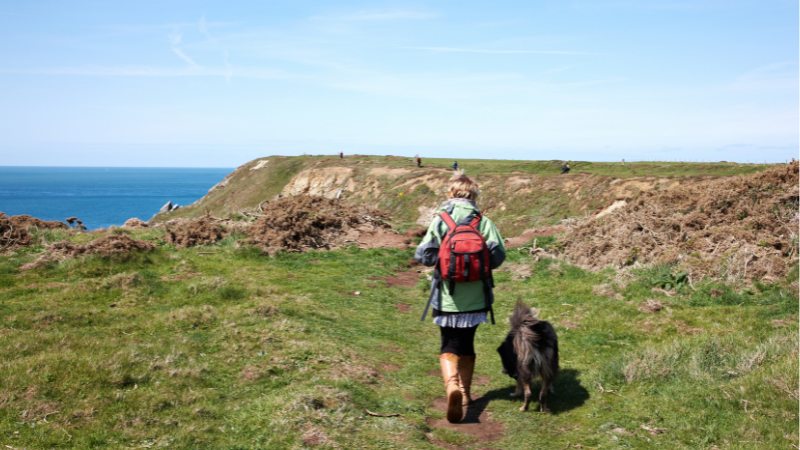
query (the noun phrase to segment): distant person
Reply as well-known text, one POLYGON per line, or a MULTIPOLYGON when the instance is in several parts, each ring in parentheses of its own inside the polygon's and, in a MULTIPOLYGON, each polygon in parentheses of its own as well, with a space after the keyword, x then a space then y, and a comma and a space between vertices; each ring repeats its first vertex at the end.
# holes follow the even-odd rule
POLYGON ((421 167, 421 158, 419 157, 416 158, 417 167, 421 167))
POLYGON ((570 171, 570 167, 569 167, 568 163, 565 162, 563 166, 562 165, 562 170, 561 174, 565 174, 569 172, 570 171))
MULTIPOLYGON (((483 278, 476 281, 459 281, 451 266, 450 272, 441 273, 442 268, 438 267, 433 271, 430 296, 422 318, 424 319, 429 305, 433 310, 434 323, 440 327, 441 342, 439 359, 446 391, 447 409, 447 420, 451 422, 461 422, 463 409, 471 403, 471 389, 476 355, 474 345, 474 337, 479 324, 487 322, 489 312, 494 323, 492 283, 491 276, 482 276, 481 272, 486 264, 491 271, 500 266, 506 257, 502 236, 490 219, 482 216, 475 201, 479 194, 479 187, 472 179, 457 170, 452 177, 447 192, 448 200, 441 205, 425 236, 415 252, 415 259, 425 266, 436 266, 440 258, 440 246, 445 252, 448 246, 441 247, 444 239, 455 239, 447 234, 457 226, 466 224, 472 227, 483 237, 488 253, 488 263, 475 254, 464 270, 464 277, 471 279, 475 277, 483 278), (443 277, 454 277, 446 281, 443 277)), ((457 258, 456 254, 449 253, 450 257, 457 258)))
POLYGON ((458 170, 458 164, 456 160, 452 165, 452 168, 454 171, 458 170))
POLYGON ((343 159, 343 152, 340 152, 339 157, 340 155, 340 159, 343 159))

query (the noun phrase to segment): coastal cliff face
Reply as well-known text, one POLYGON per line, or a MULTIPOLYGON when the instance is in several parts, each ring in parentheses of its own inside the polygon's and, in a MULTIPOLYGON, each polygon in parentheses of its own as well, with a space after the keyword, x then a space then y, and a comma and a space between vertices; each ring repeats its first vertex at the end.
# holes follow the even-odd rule
POLYGON ((292 178, 288 184, 281 191, 282 196, 292 197, 301 195, 326 197, 327 198, 336 198, 340 191, 348 188, 355 189, 352 178, 355 173, 354 169, 343 167, 331 167, 329 168, 304 170, 292 178))
MULTIPOLYGON (((387 211, 399 223, 427 225, 439 204, 444 201, 447 182, 452 173, 448 168, 450 160, 423 160, 424 167, 418 168, 411 158, 354 155, 341 159, 329 156, 269 157, 256 159, 241 166, 216 185, 201 199, 176 211, 156 215, 150 222, 160 222, 176 218, 198 217, 207 211, 216 216, 224 216, 257 208, 260 203, 273 200, 279 195, 285 197, 305 195, 339 198, 349 204, 358 204, 387 211)), ((660 191, 718 177, 755 172, 763 167, 724 163, 702 164, 660 163, 598 163, 582 162, 572 163, 572 173, 559 175, 561 161, 526 161, 460 160, 459 165, 481 185, 480 208, 497 224, 504 235, 515 236, 527 229, 552 225, 570 217, 605 215, 623 206, 644 192, 656 190, 660 191)))

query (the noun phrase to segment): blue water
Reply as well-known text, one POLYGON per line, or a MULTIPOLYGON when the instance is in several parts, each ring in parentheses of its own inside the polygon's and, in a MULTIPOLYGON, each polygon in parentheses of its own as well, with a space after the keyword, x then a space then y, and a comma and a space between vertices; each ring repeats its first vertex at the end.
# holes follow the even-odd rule
POLYGON ((233 169, 219 168, 208 169, 186 168, 86 168, 64 167, 0 167, 0 210, 10 216, 25 214, 45 220, 63 220, 68 217, 77 216, 89 229, 106 228, 112 225, 121 225, 128 219, 134 217, 147 221, 168 201, 181 205, 188 205, 205 195, 209 189, 222 180, 233 169))

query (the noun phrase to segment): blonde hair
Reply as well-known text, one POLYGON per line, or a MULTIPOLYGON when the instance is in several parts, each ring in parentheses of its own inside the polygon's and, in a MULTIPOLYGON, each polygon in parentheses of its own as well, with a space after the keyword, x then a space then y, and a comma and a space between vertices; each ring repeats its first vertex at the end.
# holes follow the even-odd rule
POLYGON ((469 177, 465 175, 463 171, 456 170, 450 181, 450 186, 447 191, 448 199, 457 198, 463 198, 475 201, 479 195, 479 187, 477 183, 469 177))

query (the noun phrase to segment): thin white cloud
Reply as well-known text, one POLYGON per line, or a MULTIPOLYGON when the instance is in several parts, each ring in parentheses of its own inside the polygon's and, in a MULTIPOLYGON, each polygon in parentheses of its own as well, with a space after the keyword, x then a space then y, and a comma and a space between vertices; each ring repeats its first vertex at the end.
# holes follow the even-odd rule
POLYGON ((180 44, 182 40, 182 33, 180 33, 176 28, 168 37, 171 41, 171 45, 174 47, 180 45, 180 44))
MULTIPOLYGON (((779 71, 785 67, 790 67, 795 66, 798 64, 793 62, 786 61, 784 62, 774 63, 758 68, 746 73, 738 78, 740 80, 744 80, 755 79, 772 76, 779 71)), ((796 70, 792 70, 793 73, 796 73, 796 70)))
POLYGON ((197 64, 190 57, 186 55, 178 48, 172 47, 174 48, 171 48, 173 52, 183 60, 189 64, 193 66, 197 66, 197 64))
POLYGON ((728 9, 745 6, 750 2, 745 1, 727 0, 708 0, 702 1, 696 0, 688 1, 637 0, 633 1, 606 1, 576 2, 571 5, 573 9, 584 10, 619 9, 646 10, 662 10, 693 11, 722 9, 728 9))
POLYGON ((558 54, 581 55, 603 55, 598 53, 578 52, 574 51, 542 50, 499 50, 477 49, 458 48, 448 47, 403 47, 409 49, 442 52, 457 52, 476 53, 499 54, 558 54))
POLYGON ((316 16, 312 17, 312 20, 335 20, 358 21, 376 21, 399 20, 415 20, 430 19, 438 16, 432 13, 413 11, 394 10, 390 11, 369 11, 363 10, 351 14, 316 16))
POLYGON ((798 77, 797 62, 786 62, 775 63, 754 69, 737 77, 725 87, 729 89, 740 90, 747 90, 776 91, 783 90, 789 92, 796 92, 798 85, 798 77))
POLYGON ((208 39, 212 43, 217 47, 222 50, 223 63, 226 69, 225 74, 226 83, 230 83, 230 80, 233 75, 232 69, 228 61, 229 54, 226 48, 222 46, 216 38, 212 37, 208 30, 207 24, 205 20, 205 15, 203 15, 198 22, 198 28, 208 39))
MULTIPOLYGON (((104 76, 135 77, 225 77, 229 74, 227 68, 213 68, 194 66, 178 69, 141 66, 119 66, 115 67, 101 66, 86 66, 84 67, 68 67, 37 69, 0 69, 0 73, 13 74, 44 75, 104 76)), ((249 78, 274 79, 280 79, 300 81, 310 81, 313 77, 272 69, 259 69, 237 69, 237 75, 249 78)))
POLYGON ((188 56, 181 50, 180 45, 182 41, 182 32, 181 34, 177 28, 167 37, 170 39, 171 43, 170 47, 173 52, 184 61, 193 66, 198 66, 194 60, 188 56))

